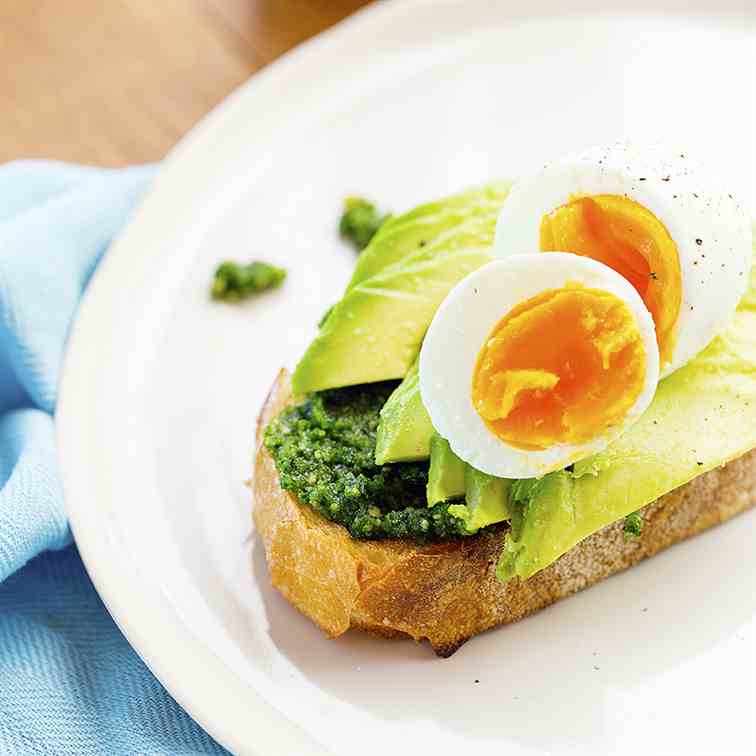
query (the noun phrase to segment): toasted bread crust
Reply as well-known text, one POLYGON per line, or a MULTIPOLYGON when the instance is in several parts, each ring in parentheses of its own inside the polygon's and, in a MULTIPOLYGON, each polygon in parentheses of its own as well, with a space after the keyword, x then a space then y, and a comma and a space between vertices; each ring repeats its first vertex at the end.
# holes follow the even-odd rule
POLYGON ((262 409, 258 422, 254 482, 254 521, 263 541, 273 585, 293 604, 333 638, 353 626, 389 637, 409 636, 418 641, 426 638, 439 656, 449 656, 471 637, 493 626, 514 621, 631 566, 669 546, 724 521, 756 504, 756 449, 720 468, 710 471, 648 505, 644 511, 644 529, 639 539, 624 540, 622 522, 614 523, 591 535, 547 568, 527 580, 513 579, 503 585, 495 576, 496 563, 507 526, 470 538, 424 546, 405 540, 360 541, 352 539, 342 526, 329 522, 280 487, 274 461, 262 444, 262 428, 292 400, 289 375, 281 370, 262 409))

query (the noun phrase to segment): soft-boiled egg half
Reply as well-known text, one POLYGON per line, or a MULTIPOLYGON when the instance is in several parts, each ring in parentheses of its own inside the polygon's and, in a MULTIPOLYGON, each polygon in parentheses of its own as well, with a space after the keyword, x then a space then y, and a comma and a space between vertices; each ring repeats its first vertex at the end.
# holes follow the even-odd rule
POLYGON ((641 149, 619 143, 610 147, 594 148, 547 165, 532 176, 515 183, 504 205, 496 228, 493 256, 504 257, 529 250, 570 252, 597 260, 614 269, 632 284, 653 316, 660 352, 662 377, 683 366, 726 327, 747 287, 752 257, 750 224, 743 210, 722 186, 685 155, 656 147, 641 149))
POLYGON ((493 261, 463 279, 444 300, 431 323, 421 348, 419 369, 421 396, 435 429, 448 440, 454 452, 472 466, 488 474, 506 478, 539 477, 601 450, 639 418, 652 400, 659 377, 659 354, 652 317, 634 286, 609 267, 590 258, 566 253, 545 255, 524 254, 493 261))

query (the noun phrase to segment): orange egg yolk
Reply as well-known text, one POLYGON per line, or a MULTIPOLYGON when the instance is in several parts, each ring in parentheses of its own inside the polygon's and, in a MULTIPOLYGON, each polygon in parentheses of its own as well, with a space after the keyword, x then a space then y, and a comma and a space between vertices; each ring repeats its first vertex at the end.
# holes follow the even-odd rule
POLYGON ((612 195, 597 195, 575 199, 543 216, 540 231, 540 246, 542 251, 556 251, 569 252, 592 258, 609 266, 626 278, 638 291, 654 320, 662 366, 670 361, 674 347, 675 331, 682 300, 681 274, 677 247, 666 228, 653 213, 627 197, 612 195))
POLYGON ((607 429, 621 422, 643 391, 646 371, 646 355, 639 329, 632 313, 621 299, 605 291, 585 288, 578 284, 569 284, 563 288, 548 290, 516 306, 496 324, 479 352, 472 380, 472 399, 475 408, 488 427, 505 442, 521 449, 543 449, 558 443, 580 444, 605 433, 607 429))

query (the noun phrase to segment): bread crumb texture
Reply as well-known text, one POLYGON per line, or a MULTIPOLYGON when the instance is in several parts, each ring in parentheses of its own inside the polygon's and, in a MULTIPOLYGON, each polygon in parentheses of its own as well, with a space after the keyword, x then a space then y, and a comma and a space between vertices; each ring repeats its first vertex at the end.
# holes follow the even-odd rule
POLYGON ((264 544, 272 584, 295 606, 331 637, 338 637, 352 626, 388 637, 407 637, 428 641, 439 656, 449 656, 469 638, 496 625, 510 623, 631 566, 673 544, 705 530, 755 505, 756 501, 756 450, 697 478, 645 507, 642 536, 626 541, 621 520, 589 536, 547 568, 525 581, 516 578, 504 584, 496 580, 495 567, 507 529, 506 524, 471 538, 425 545, 403 540, 355 541, 343 527, 325 520, 279 486, 275 463, 262 444, 262 430, 292 399, 288 372, 281 371, 266 401, 258 421, 254 480, 254 522, 264 544))

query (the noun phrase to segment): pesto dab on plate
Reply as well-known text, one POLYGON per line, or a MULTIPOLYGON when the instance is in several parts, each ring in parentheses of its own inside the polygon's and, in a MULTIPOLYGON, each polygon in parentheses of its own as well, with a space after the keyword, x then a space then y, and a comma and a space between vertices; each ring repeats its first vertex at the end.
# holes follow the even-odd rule
POLYGON ((261 413, 254 481, 256 526, 263 539, 274 586, 333 637, 355 626, 385 635, 428 639, 438 654, 447 656, 475 633, 520 618, 756 504, 756 290, 751 227, 735 198, 685 154, 618 144, 564 158, 515 183, 477 188, 386 220, 363 251, 341 300, 330 310, 292 376, 282 371, 261 413))

